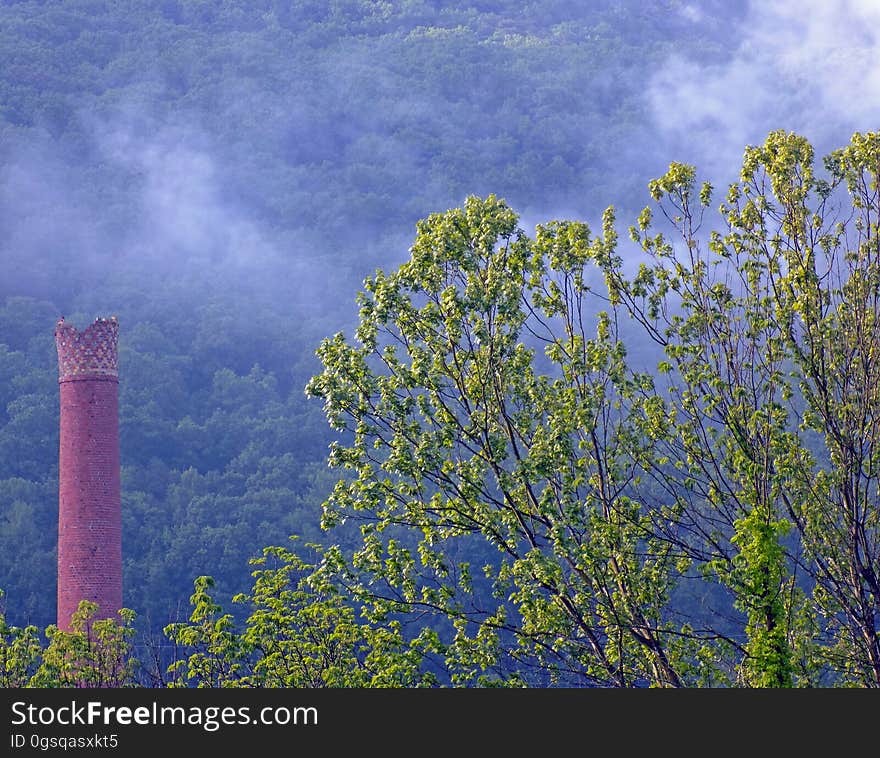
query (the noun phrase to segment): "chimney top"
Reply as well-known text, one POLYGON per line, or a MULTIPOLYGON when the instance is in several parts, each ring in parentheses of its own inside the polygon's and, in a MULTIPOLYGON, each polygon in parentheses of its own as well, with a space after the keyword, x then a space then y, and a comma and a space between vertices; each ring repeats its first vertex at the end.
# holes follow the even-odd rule
POLYGON ((74 325, 67 324, 63 316, 56 323, 55 336, 59 367, 59 382, 92 379, 101 379, 118 380, 117 344, 118 340, 118 322, 116 317, 98 318, 82 332, 78 331, 74 325))

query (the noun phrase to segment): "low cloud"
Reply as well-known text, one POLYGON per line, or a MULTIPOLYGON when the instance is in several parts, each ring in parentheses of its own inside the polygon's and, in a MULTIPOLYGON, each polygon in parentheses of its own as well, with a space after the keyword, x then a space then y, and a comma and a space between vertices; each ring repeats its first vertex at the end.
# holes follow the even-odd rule
POLYGON ((872 0, 770 0, 751 2, 739 29, 739 39, 725 63, 704 64, 681 57, 671 57, 652 79, 647 94, 659 133, 672 159, 695 163, 705 173, 724 182, 734 179, 745 145, 762 143, 769 131, 780 129, 797 132, 811 140, 820 155, 848 141, 853 132, 877 129, 877 104, 880 100, 880 5, 872 0))

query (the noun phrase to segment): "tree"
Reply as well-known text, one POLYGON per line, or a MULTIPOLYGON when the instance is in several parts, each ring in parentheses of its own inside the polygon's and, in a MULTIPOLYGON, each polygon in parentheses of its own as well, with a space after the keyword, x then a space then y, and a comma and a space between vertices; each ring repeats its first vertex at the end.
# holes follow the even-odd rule
POLYGON ((170 687, 286 687, 309 688, 338 687, 408 687, 432 685, 434 678, 422 669, 423 657, 417 648, 403 641, 398 623, 368 625, 358 616, 357 610, 324 579, 324 568, 308 562, 290 548, 266 547, 262 556, 251 561, 255 568, 252 592, 235 596, 234 601, 248 606, 250 614, 239 632, 231 614, 225 613, 209 594, 214 579, 204 576, 196 579, 190 622, 167 625, 165 633, 183 656, 169 665, 170 687))
POLYGON ((410 260, 389 276, 380 271, 366 282, 354 346, 338 335, 323 342, 318 352, 325 369, 308 384, 307 392, 323 399, 330 423, 347 436, 333 445, 329 462, 348 471, 324 506, 326 527, 350 516, 363 520, 362 541, 346 567, 346 586, 377 620, 398 613, 443 619, 451 626, 445 656, 454 683, 508 682, 617 686, 682 684, 683 638, 665 611, 674 573, 675 552, 655 539, 637 493, 638 465, 633 453, 648 442, 631 417, 651 412, 650 377, 628 371, 616 320, 600 312, 592 338, 584 330, 595 302, 583 269, 592 257, 606 257, 615 242, 611 226, 595 241, 582 223, 553 223, 540 228, 532 241, 518 228, 515 213, 502 201, 492 195, 420 222, 410 260), (464 555, 485 556, 482 582, 464 555))
POLYGON ((47 626, 46 633, 48 644, 42 652, 40 665, 28 685, 34 687, 82 687, 93 688, 108 687, 117 688, 135 685, 135 676, 139 663, 132 655, 132 645, 134 612, 129 609, 120 609, 117 618, 95 618, 99 606, 91 601, 83 600, 73 615, 69 630, 63 630, 54 625, 47 626))
POLYGON ((777 685, 831 681, 880 687, 880 509, 878 505, 880 395, 876 394, 880 375, 880 247, 878 241, 880 133, 854 134, 849 145, 825 158, 825 178, 817 177, 812 146, 800 135, 776 131, 762 145, 746 148, 740 181, 732 185, 720 210, 725 227, 701 238, 697 231, 712 188, 704 184, 697 201, 694 167, 676 164, 651 186, 652 195, 679 237, 678 247, 664 234, 651 235, 652 211, 646 209, 630 232, 650 259, 632 280, 625 279, 620 259, 604 264, 614 302, 638 321, 667 354, 670 401, 666 412, 676 427, 668 439, 679 476, 657 470, 663 483, 685 483, 697 496, 678 523, 695 535, 686 550, 734 591, 739 608, 748 615, 743 673, 746 683, 777 685))
MULTIPOLYGON (((26 687, 37 669, 42 655, 42 646, 37 627, 30 625, 22 628, 9 625, 6 620, 5 609, 0 609, 0 684, 4 688, 26 687)), ((4 593, 0 590, 0 600, 4 593)))
POLYGON ((195 580, 193 593, 190 600, 193 609, 190 618, 191 625, 181 622, 167 625, 164 630, 165 635, 176 645, 189 652, 188 657, 175 659, 168 668, 171 678, 168 687, 188 687, 215 688, 240 686, 246 679, 250 670, 249 650, 237 632, 231 614, 222 613, 222 607, 211 598, 210 590, 214 585, 213 577, 201 576, 195 580))
POLYGON ((639 248, 622 257, 611 207, 597 238, 580 222, 556 221, 537 227, 534 240, 518 228, 516 214, 494 195, 420 221, 410 259, 391 275, 380 271, 366 281, 353 343, 338 333, 318 348, 323 370, 307 384, 338 433, 329 461, 344 474, 324 506, 324 527, 357 522, 362 536, 353 549, 331 551, 338 581, 375 621, 396 617, 434 631, 452 683, 626 686, 706 686, 880 685, 878 476, 880 251, 878 244, 880 135, 860 134, 825 160, 826 178, 816 176, 810 143, 798 135, 773 131, 764 145, 747 147, 742 174, 720 207, 722 230, 702 231, 713 190, 707 182, 697 191, 695 167, 675 163, 649 189, 671 231, 655 232, 654 211, 646 207, 630 231, 639 248), (708 614, 697 606, 695 586, 717 605, 708 614), (659 353, 657 363, 635 371, 632 356, 649 365, 651 343, 659 353))

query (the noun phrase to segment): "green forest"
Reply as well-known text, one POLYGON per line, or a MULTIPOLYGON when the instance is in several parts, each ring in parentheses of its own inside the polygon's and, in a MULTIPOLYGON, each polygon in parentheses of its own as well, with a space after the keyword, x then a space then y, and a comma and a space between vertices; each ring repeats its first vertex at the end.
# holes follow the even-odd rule
POLYGON ((847 132, 813 138, 796 121, 768 124, 719 176, 707 176, 683 144, 661 128, 646 92, 672 55, 714 72, 740 55, 735 35, 755 16, 748 2, 517 2, 165 0, 159 3, 27 0, 0 5, 0 591, 0 684, 6 687, 880 687, 880 351, 880 125, 846 122, 847 132), (71 632, 55 629, 59 416, 54 324, 61 316, 80 327, 108 314, 118 317, 125 611, 118 620, 94 620, 87 602, 71 632))

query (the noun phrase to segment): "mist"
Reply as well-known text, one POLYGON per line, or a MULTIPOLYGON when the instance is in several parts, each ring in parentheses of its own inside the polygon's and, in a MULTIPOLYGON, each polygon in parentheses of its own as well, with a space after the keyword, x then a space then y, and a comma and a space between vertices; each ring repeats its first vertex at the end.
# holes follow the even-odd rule
MULTIPOLYGON (((162 50, 121 90, 122 96, 76 105, 64 133, 38 122, 29 129, 5 129, 0 154, 0 217, 3 221, 4 295, 34 294, 68 310, 76 307, 75 293, 136 274, 142 285, 178 283, 184 290, 213 282, 263 292, 265 300, 284 299, 291 316, 352 300, 362 278, 378 267, 392 267, 405 260, 417 218, 461 204, 467 194, 500 193, 522 214, 527 232, 551 217, 589 219, 595 229, 603 208, 613 204, 629 215, 647 202, 646 184, 674 160, 693 163, 719 187, 735 179, 744 145, 760 143, 771 129, 796 130, 812 140, 819 155, 847 140, 852 131, 872 129, 880 87, 876 65, 880 10, 871 2, 747 2, 741 15, 713 4, 688 3, 672 11, 679 29, 707 34, 727 19, 726 37, 713 36, 714 52, 701 59, 670 50, 644 71, 646 86, 637 79, 592 72, 587 82, 570 77, 571 111, 611 89, 619 101, 641 106, 648 121, 627 122, 622 140, 569 163, 617 177, 604 188, 570 175, 558 186, 508 179, 466 174, 468 151, 480 144, 511 174, 521 159, 521 135, 502 122, 529 118, 529 98, 491 97, 496 82, 480 66, 505 63, 504 51, 521 42, 511 35, 473 69, 474 79, 454 82, 459 92, 441 97, 442 75, 428 89, 411 87, 420 75, 391 65, 360 39, 341 39, 322 53, 297 51, 297 68, 287 68, 276 57, 271 38, 255 37, 255 45, 237 52, 225 76, 207 86, 200 102, 186 102, 178 90, 199 76, 202 59, 164 59, 162 50), (462 110, 451 133, 440 134, 434 115, 445 102, 462 110), (486 134, 473 143, 461 127, 476 125, 482 111, 486 134), (332 189, 360 198, 356 208, 327 193, 332 189), (255 176, 278 184, 254 185, 255 176)), ((544 134, 558 152, 590 149, 590 124, 565 123, 566 134, 544 134)), ((469 51, 492 48, 451 30, 469 51)), ((415 25, 404 39, 439 39, 415 25)))
MULTIPOLYGON (((732 28, 729 57, 719 62, 700 62, 677 53, 670 56, 652 78, 646 95, 668 159, 697 165, 704 176, 721 188, 736 180, 744 147, 761 144, 771 130, 793 131, 811 140, 818 158, 847 143, 853 132, 876 130, 880 95, 880 71, 875 64, 880 50, 880 6, 870 0, 801 1, 771 0, 764 2, 748 2, 745 17, 732 28)), ((699 3, 693 3, 694 15, 699 18, 699 3)))

